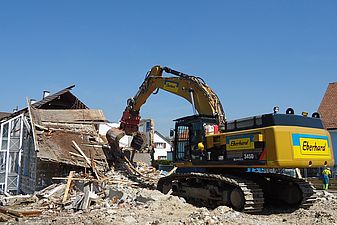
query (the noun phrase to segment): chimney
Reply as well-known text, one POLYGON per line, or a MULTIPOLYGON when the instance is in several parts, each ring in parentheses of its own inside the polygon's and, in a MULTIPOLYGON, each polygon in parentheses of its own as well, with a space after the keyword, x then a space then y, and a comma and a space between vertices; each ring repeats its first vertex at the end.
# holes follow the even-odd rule
POLYGON ((50 91, 48 91, 44 90, 43 93, 43 99, 49 96, 50 95, 50 91))

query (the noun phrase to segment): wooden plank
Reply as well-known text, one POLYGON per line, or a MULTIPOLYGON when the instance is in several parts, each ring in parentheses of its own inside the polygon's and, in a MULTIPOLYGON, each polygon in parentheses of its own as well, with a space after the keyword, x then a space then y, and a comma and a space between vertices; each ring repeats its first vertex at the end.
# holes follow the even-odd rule
POLYGON ((34 217, 39 216, 42 214, 42 210, 34 210, 36 209, 30 210, 17 210, 11 209, 1 206, 0 207, 0 218, 1 222, 5 222, 1 220, 11 219, 11 217, 7 215, 10 215, 16 217, 34 217))
POLYGON ((47 110, 39 109, 38 111, 40 115, 42 123, 43 122, 56 122, 63 123, 81 121, 81 122, 90 121, 106 121, 106 119, 102 111, 103 110, 95 109, 82 109, 60 110, 47 110))
MULTIPOLYGON (((69 154, 72 154, 70 155, 78 157, 82 159, 85 158, 81 155, 73 152, 69 152, 69 154)), ((92 160, 96 163, 105 166, 103 165, 107 165, 107 162, 105 162, 97 160, 92 160)))
POLYGON ((69 191, 73 176, 74 176, 75 172, 76 171, 70 171, 68 178, 67 184, 64 194, 63 198, 62 203, 65 203, 67 199, 69 191))
POLYGON ((134 167, 127 157, 125 156, 124 155, 124 159, 128 165, 130 169, 141 176, 145 178, 147 178, 151 180, 155 180, 154 178, 146 176, 134 167))
POLYGON ((86 161, 89 166, 91 166, 91 161, 90 160, 81 149, 73 139, 72 142, 77 151, 79 152, 86 161))
POLYGON ((22 216, 24 215, 19 212, 15 210, 10 209, 2 206, 0 206, 0 212, 4 214, 16 216, 14 217, 24 217, 22 216))
POLYGON ((166 176, 170 176, 172 174, 176 171, 178 167, 174 167, 171 171, 168 172, 166 176))
POLYGON ((30 101, 30 100, 27 96, 27 106, 29 115, 31 122, 32 130, 31 128, 32 132, 32 133, 35 151, 39 151, 38 147, 38 143, 37 138, 35 132, 36 132, 35 129, 35 123, 34 118, 32 112, 32 107, 30 101))
POLYGON ((73 143, 75 147, 84 158, 89 166, 92 167, 93 172, 94 172, 97 179, 100 180, 100 178, 98 174, 98 172, 95 166, 95 163, 92 163, 90 159, 90 157, 89 159, 77 144, 73 139, 72 142, 73 143))
POLYGON ((48 128, 43 126, 36 123, 34 123, 34 126, 42 130, 49 131, 49 129, 48 128))
POLYGON ((72 152, 69 152, 69 154, 70 154, 77 157, 84 158, 82 155, 72 152))
POLYGON ((17 212, 21 213, 24 217, 36 217, 41 215, 42 214, 42 210, 21 210, 17 212))
POLYGON ((97 170, 95 166, 96 165, 93 161, 92 166, 92 168, 94 172, 97 179, 100 180, 100 177, 97 170))
POLYGON ((0 213, 0 222, 6 222, 11 219, 13 218, 11 217, 10 216, 3 213, 0 213))
MULTIPOLYGON (((72 178, 73 181, 94 181, 98 179, 83 178, 72 178)), ((68 180, 68 177, 52 177, 53 180, 68 180)))

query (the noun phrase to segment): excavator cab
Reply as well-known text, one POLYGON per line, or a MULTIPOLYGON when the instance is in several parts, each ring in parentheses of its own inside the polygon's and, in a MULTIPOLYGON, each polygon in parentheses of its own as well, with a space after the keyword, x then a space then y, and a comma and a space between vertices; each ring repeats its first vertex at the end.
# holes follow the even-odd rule
POLYGON ((206 140, 207 127, 217 126, 218 122, 217 118, 212 116, 200 115, 195 115, 191 116, 185 117, 175 120, 176 124, 175 127, 174 150, 174 162, 190 162, 195 163, 199 161, 207 160, 208 156, 203 147, 206 140))

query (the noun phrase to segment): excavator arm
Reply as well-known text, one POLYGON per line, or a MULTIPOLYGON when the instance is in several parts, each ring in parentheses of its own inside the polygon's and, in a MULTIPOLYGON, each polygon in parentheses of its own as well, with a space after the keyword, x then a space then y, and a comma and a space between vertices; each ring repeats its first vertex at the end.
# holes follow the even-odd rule
POLYGON ((110 146, 115 149, 119 149, 119 140, 125 135, 133 136, 133 139, 131 143, 131 147, 136 150, 140 150, 143 146, 144 142, 144 138, 138 130, 140 121, 140 110, 142 106, 150 96, 151 94, 155 94, 160 89, 164 90, 181 97, 185 99, 191 103, 196 114, 211 116, 216 116, 220 125, 224 124, 225 120, 225 115, 219 99, 212 89, 200 78, 195 76, 185 74, 166 67, 154 66, 147 74, 145 79, 141 85, 138 91, 133 98, 128 99, 127 104, 120 121, 120 128, 112 128, 108 131, 106 136, 110 146), (164 72, 174 75, 165 77, 163 75, 164 72))
POLYGON ((225 120, 225 115, 219 99, 212 89, 199 77, 189 75, 173 70, 167 67, 154 66, 148 73, 144 81, 135 96, 128 100, 127 106, 123 113, 121 120, 120 129, 124 131, 126 134, 131 135, 138 131, 138 127, 140 120, 139 112, 142 106, 146 101, 150 95, 161 89, 184 98, 192 104, 197 113, 204 115, 215 116, 218 118, 219 124, 223 124, 225 120), (175 75, 175 76, 164 77, 162 72, 175 75))

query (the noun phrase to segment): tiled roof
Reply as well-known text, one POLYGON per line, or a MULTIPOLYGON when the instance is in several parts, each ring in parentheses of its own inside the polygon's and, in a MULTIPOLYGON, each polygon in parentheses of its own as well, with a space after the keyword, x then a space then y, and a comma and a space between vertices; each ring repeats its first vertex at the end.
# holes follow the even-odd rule
POLYGON ((320 114, 326 129, 337 129, 337 82, 335 82, 329 84, 324 96, 320 104, 318 111, 320 114))
POLYGON ((10 113, 4 112, 0 112, 0 119, 4 118, 12 114, 10 113))
MULTIPOLYGON (((50 95, 41 100, 36 102, 32 104, 33 107, 39 109, 88 109, 88 107, 75 96, 71 93, 72 88, 76 87, 74 86, 76 85, 72 85, 56 93, 50 95), (62 95, 64 98, 60 99, 62 95), (70 106, 69 104, 71 104, 71 108, 70 106)), ((22 113, 27 111, 29 109, 26 107, 16 112, 11 114, 11 116, 15 116, 22 113)))

